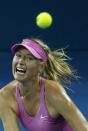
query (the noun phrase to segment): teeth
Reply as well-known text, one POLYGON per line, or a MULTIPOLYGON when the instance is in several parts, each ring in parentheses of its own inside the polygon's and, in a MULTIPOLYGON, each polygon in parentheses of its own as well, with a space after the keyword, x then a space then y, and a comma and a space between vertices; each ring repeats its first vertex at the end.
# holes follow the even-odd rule
POLYGON ((18 67, 16 68, 16 72, 23 73, 27 72, 23 69, 18 67))
POLYGON ((26 71, 24 69, 20 68, 17 67, 17 70, 22 71, 26 71))

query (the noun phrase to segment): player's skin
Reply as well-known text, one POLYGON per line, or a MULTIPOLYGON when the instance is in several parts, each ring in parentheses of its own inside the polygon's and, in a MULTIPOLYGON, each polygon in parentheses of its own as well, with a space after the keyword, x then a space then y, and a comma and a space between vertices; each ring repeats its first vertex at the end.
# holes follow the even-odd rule
MULTIPOLYGON (((39 85, 39 73, 37 73, 41 70, 45 70, 44 69, 43 63, 42 63, 36 59, 32 58, 30 57, 32 57, 29 52, 25 49, 21 49, 20 51, 21 55, 21 58, 19 58, 15 55, 13 59, 13 74, 15 79, 0 90, 0 117, 3 123, 4 129, 4 131, 19 131, 19 125, 17 121, 18 113, 19 113, 16 98, 16 85, 18 81, 20 85, 20 87, 22 100, 26 111, 31 115, 29 116, 35 116, 39 108, 39 94, 40 90, 39 85), (22 77, 18 74, 16 74, 15 69, 15 67, 17 63, 21 64, 26 65, 27 69, 27 73, 22 77), (27 58, 27 54, 29 53, 29 58, 27 58), (29 105, 29 101, 30 99, 30 103, 29 105), (25 57, 25 61, 24 59, 25 57), (30 71, 30 75, 29 73, 30 71), (34 104, 35 103, 37 104, 34 104)), ((56 117, 60 114, 66 119, 74 131, 88 131, 88 125, 87 121, 77 107, 70 98, 67 94, 65 90, 58 82, 51 80, 45 80, 45 99, 48 110, 51 116, 55 118, 56 117)))

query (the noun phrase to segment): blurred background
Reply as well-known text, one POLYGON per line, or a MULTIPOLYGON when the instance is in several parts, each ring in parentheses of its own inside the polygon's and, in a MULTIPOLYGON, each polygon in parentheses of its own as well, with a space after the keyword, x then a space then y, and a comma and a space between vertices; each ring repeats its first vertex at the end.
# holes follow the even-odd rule
MULTIPOLYGON (((77 81, 73 81, 72 86, 71 84, 70 89, 66 89, 69 95, 79 108, 87 119, 88 121, 88 101, 87 103, 88 95, 88 1, 86 0, 73 0, 75 1, 67 0, 32 0, 14 1, 8 0, 10 1, 6 1, 2 0, 4 1, 0 1, 0 61, 1 59, 0 66, 0 88, 1 88, 6 84, 13 79, 11 67, 12 60, 13 56, 10 49, 13 44, 16 43, 20 42, 24 38, 37 37, 44 40, 51 48, 52 49, 62 48, 66 48, 66 52, 72 59, 72 60, 68 62, 77 70, 78 74, 78 75, 82 77, 81 80, 77 81), (53 19, 53 23, 52 26, 46 29, 41 29, 37 26, 36 25, 36 17, 39 13, 44 11, 48 12, 52 15, 53 19)), ((1 121, 0 124, 0 131, 3 131, 3 127, 1 121)), ((25 131, 20 122, 20 127, 21 131, 25 131)))

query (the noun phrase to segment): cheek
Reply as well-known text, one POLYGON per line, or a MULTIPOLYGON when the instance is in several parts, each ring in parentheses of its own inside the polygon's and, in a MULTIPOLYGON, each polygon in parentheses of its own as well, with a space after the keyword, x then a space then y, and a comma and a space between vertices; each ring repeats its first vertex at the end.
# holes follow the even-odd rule
POLYGON ((13 72, 16 64, 16 62, 15 57, 12 61, 12 70, 13 72))
POLYGON ((30 71, 35 72, 39 72, 39 64, 35 62, 36 63, 31 63, 27 66, 29 71, 32 72, 30 71))
POLYGON ((12 61, 12 64, 16 63, 15 62, 15 56, 12 61))
POLYGON ((12 69, 14 67, 15 63, 14 59, 13 58, 12 65, 12 69))

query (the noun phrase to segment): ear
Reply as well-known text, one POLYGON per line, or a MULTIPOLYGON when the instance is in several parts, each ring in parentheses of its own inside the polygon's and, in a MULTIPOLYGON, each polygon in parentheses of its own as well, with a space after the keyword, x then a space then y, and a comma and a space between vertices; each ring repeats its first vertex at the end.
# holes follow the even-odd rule
POLYGON ((40 62, 40 66, 39 71, 41 73, 45 71, 46 63, 47 62, 42 62, 44 61, 40 62))

